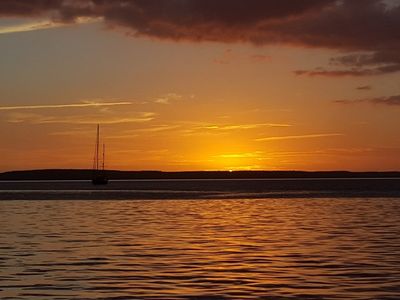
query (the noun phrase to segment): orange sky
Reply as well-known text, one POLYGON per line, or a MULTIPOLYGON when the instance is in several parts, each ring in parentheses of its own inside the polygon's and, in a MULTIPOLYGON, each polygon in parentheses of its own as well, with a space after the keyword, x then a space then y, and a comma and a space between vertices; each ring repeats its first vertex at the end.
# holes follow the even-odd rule
MULTIPOLYGON (((305 40, 294 41, 289 38, 288 24, 283 24, 257 37, 255 29, 244 23, 236 29, 249 37, 249 41, 242 41, 237 32, 224 25, 230 19, 221 14, 221 30, 210 33, 199 31, 200 25, 193 20, 190 34, 175 25, 175 36, 161 36, 160 29, 148 21, 148 34, 126 20, 108 20, 103 16, 90 17, 80 16, 72 22, 53 20, 47 10, 37 6, 42 12, 9 13, 0 4, 0 66, 0 171, 21 169, 56 168, 91 168, 97 123, 102 124, 102 135, 107 146, 107 167, 111 169, 138 170, 372 170, 400 170, 400 138, 398 133, 400 102, 399 74, 396 70, 400 57, 387 54, 399 50, 400 42, 382 40, 379 49, 369 46, 360 37, 358 42, 351 40, 347 49, 314 36, 319 44, 305 40), (356 64, 353 55, 363 55, 376 55, 368 58, 358 56, 356 64), (284 36, 279 43, 269 41, 284 36), (263 41, 255 43, 256 37, 263 41), (112 23, 117 27, 106 27, 112 23)), ((300 22, 315 22, 312 10, 304 14, 299 6, 294 11, 300 22)), ((375 8, 370 12, 389 20, 400 13, 400 7, 384 13, 375 8)), ((334 14, 336 8, 352 13, 351 7, 331 7, 325 13, 334 14)), ((391 37, 390 26, 385 30, 371 22, 370 28, 387 31, 387 37, 391 37)), ((249 18, 260 18, 264 23, 268 16, 249 14, 249 18)), ((147 8, 149 17, 155 18, 153 9, 147 8)))

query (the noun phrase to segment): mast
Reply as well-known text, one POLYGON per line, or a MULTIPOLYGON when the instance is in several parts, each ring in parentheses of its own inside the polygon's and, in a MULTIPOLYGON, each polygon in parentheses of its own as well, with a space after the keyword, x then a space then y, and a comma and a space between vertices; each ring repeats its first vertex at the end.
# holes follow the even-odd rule
POLYGON ((104 185, 108 184, 108 179, 104 173, 105 171, 105 144, 100 145, 100 126, 101 125, 97 124, 97 131, 96 138, 95 153, 93 167, 93 173, 92 184, 97 185, 104 185), (101 148, 102 145, 102 150, 101 148))
POLYGON ((103 155, 102 160, 102 169, 104 172, 105 168, 105 145, 103 142, 103 150, 102 157, 103 155))
POLYGON ((95 168, 97 172, 99 169, 99 147, 100 131, 100 126, 98 123, 97 128, 96 145, 95 162, 95 168))

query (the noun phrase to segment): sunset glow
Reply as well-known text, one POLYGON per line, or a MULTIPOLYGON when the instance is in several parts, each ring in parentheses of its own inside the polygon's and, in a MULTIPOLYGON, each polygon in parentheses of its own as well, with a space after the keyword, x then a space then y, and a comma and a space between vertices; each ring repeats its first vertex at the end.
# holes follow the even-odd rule
POLYGON ((266 299, 400 299, 400 133, 400 0, 0 0, 0 271, 0 299, 151 299, 255 300, 266 299))
POLYGON ((352 4, 348 1, 299 1, 295 8, 290 5, 274 8, 271 1, 249 1, 248 6, 240 7, 239 1, 203 4, 199 1, 192 7, 172 1, 163 14, 146 2, 131 1, 123 8, 132 15, 119 14, 124 1, 114 1, 109 5, 89 5, 89 1, 82 0, 70 3, 29 6, 18 6, 19 0, 8 6, 0 4, 1 84, 0 109, 0 170, 56 168, 91 168, 96 126, 100 122, 107 149, 107 168, 127 170, 344 170, 398 170, 400 166, 400 138, 398 132, 400 105, 400 63, 398 34, 400 10, 398 1, 369 1, 365 4, 352 4), (364 27, 358 17, 369 15, 368 26, 364 27), (142 11, 141 22, 136 14, 138 6, 142 11), (236 20, 237 27, 232 28, 231 20, 236 20), (108 9, 116 12, 112 16, 106 13, 108 9), (379 20, 385 20, 385 30, 379 20), (187 19, 179 13, 187 13, 187 19), (348 33, 342 27, 350 28, 348 33))

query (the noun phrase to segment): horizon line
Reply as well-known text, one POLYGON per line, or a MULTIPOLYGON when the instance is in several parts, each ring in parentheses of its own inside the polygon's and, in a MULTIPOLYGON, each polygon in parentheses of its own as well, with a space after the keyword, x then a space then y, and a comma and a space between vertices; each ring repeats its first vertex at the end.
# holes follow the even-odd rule
MULTIPOLYGON (((208 173, 217 172, 233 173, 244 172, 255 172, 253 173, 262 172, 292 172, 315 173, 336 173, 340 172, 345 173, 400 173, 400 170, 372 170, 364 171, 348 170, 344 169, 328 170, 301 170, 297 169, 279 170, 227 170, 186 170, 178 171, 156 170, 147 169, 141 170, 131 170, 109 169, 104 170, 110 172, 147 172, 170 173, 191 173, 195 172, 199 173, 204 172, 210 172, 208 173)), ((85 169, 77 168, 46 168, 44 169, 30 169, 14 170, 0 171, 0 174, 15 172, 27 172, 50 171, 92 171, 92 168, 83 168, 85 169)))

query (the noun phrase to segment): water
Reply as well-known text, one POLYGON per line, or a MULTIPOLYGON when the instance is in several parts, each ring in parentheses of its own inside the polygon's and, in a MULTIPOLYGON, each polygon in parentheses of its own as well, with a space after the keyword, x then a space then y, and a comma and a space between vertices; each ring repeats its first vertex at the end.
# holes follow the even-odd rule
POLYGON ((94 186, 88 181, 8 181, 0 181, 0 200, 25 200, 39 200, 50 199, 54 200, 69 199, 119 200, 136 199, 216 199, 283 198, 294 197, 298 198, 333 197, 400 197, 400 178, 372 179, 316 179, 275 179, 201 180, 127 180, 111 181, 107 186, 94 186))
MULTIPOLYGON (((335 197, 313 198, 289 197, 254 199, 237 198, 226 199, 227 189, 223 188, 223 199, 127 200, 0 200, 0 299, 392 299, 400 299, 400 197, 335 197)), ((14 195, 27 197, 36 185, 23 183, 20 190, 14 190, 14 195)), ((48 190, 58 195, 65 195, 65 190, 59 194, 50 184, 48 190)), ((46 191, 42 182, 36 190, 46 191)), ((69 189, 69 195, 77 195, 69 189)), ((209 191, 202 191, 211 197, 209 191)))

